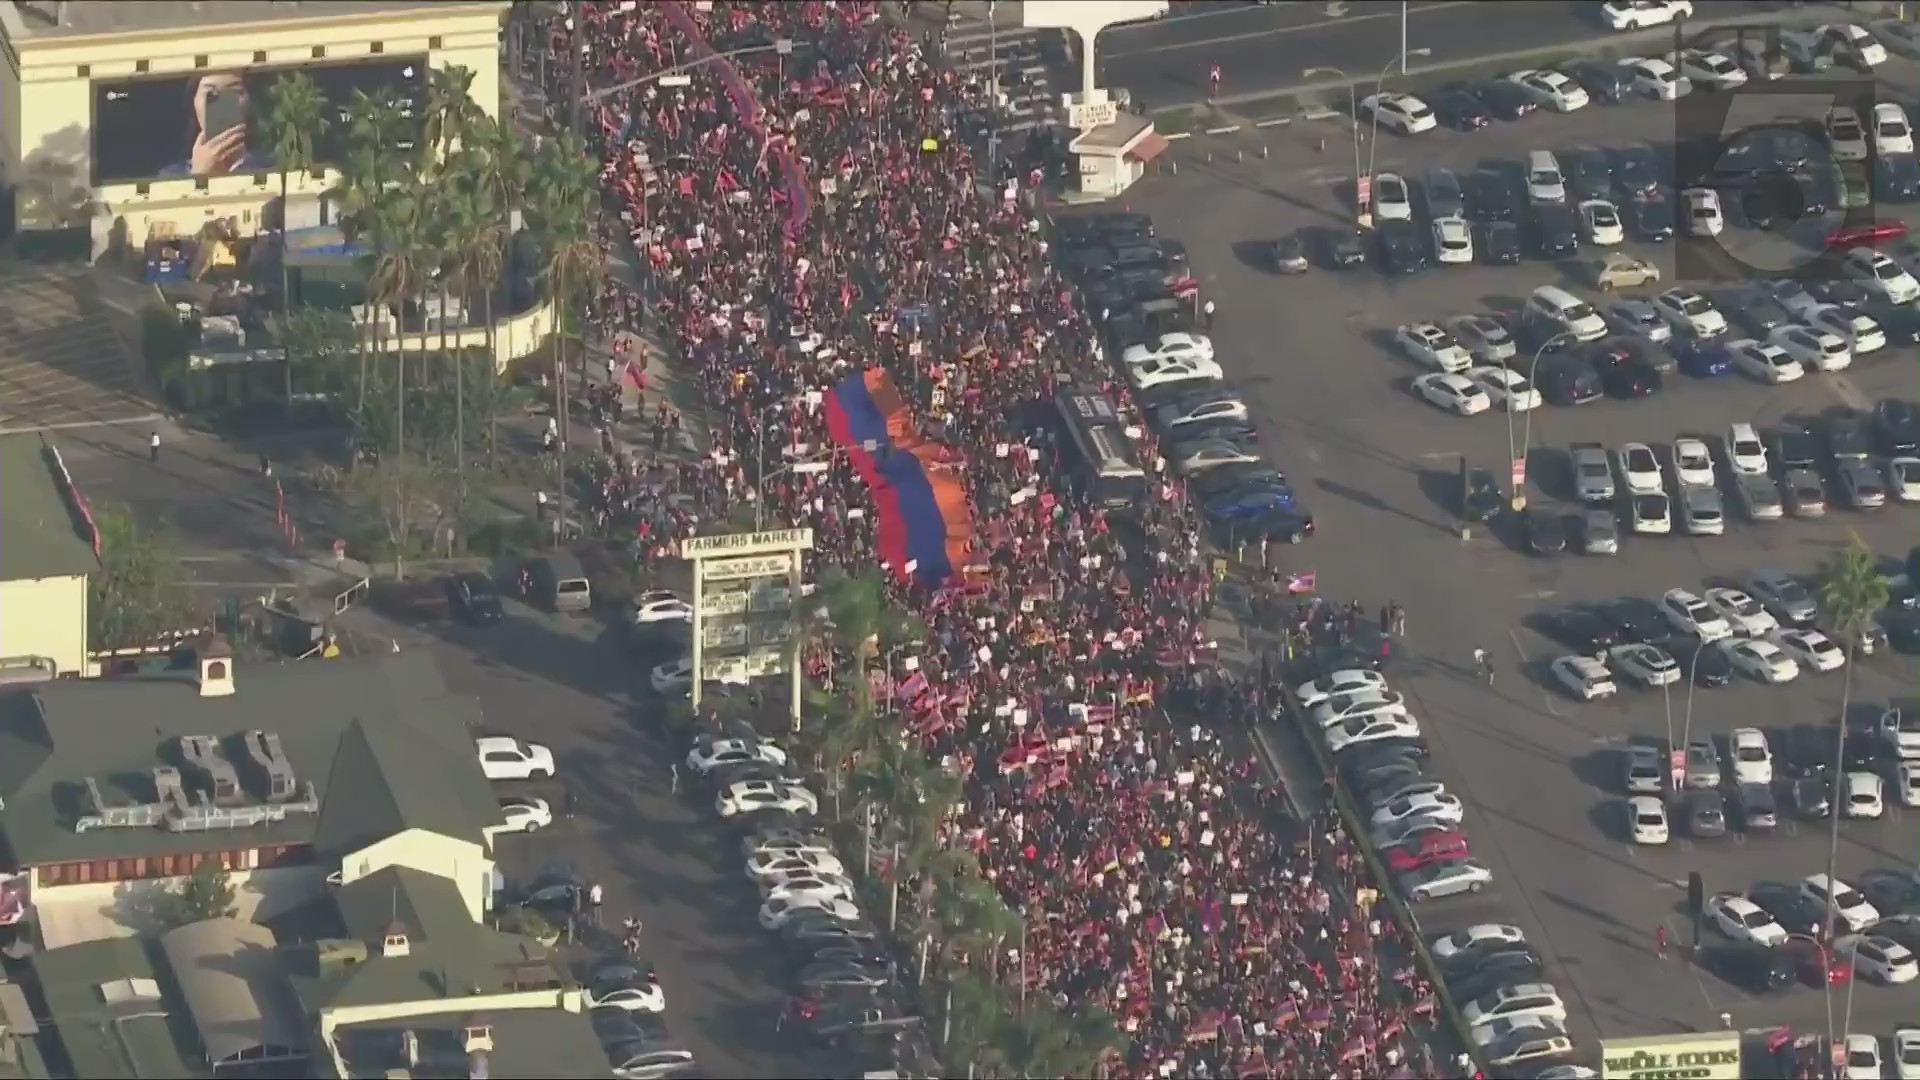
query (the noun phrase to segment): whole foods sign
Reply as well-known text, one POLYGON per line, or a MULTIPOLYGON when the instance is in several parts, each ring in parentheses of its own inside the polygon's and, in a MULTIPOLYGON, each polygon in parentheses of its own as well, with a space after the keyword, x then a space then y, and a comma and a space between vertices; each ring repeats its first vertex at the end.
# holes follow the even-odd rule
POLYGON ((1602 1041, 1603 1077, 1607 1080, 1740 1080, 1742 1075, 1739 1032, 1712 1032, 1686 1035, 1608 1040, 1602 1041))

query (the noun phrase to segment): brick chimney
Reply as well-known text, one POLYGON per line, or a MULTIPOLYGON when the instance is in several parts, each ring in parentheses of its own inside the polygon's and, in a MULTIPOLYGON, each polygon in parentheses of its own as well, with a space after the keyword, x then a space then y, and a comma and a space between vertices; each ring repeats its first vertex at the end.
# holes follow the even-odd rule
POLYGON ((221 697, 234 695, 235 691, 233 672, 233 656, 231 647, 224 637, 217 635, 209 635, 199 650, 198 661, 198 684, 201 697, 221 697))

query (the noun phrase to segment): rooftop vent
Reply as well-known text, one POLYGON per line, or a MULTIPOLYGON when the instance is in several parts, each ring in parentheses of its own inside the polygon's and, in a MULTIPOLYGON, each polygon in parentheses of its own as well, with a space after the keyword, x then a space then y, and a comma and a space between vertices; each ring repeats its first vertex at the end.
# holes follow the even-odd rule
POLYGON ((476 1015, 468 1018, 463 1029, 463 1049, 469 1056, 489 1053, 494 1049, 493 1030, 490 1024, 485 1018, 476 1015))
POLYGON ((223 804, 240 800, 243 796, 236 771, 222 753, 217 739, 207 735, 179 736, 177 743, 179 753, 188 768, 199 774, 210 791, 214 802, 223 804))
POLYGON ((103 1003, 115 1005, 137 1002, 160 1001, 161 993, 157 981, 150 978, 123 978, 99 984, 98 989, 103 1003))
POLYGON ((384 934, 382 945, 382 956, 388 958, 407 957, 410 953, 410 941, 406 927, 401 923, 395 921, 388 924, 384 934))
POLYGON ((215 635, 209 637, 199 650, 199 670, 198 683, 201 697, 232 696, 235 692, 232 650, 225 638, 215 635))
POLYGON ((172 766, 160 766, 154 768, 152 772, 156 793, 156 802, 167 812, 185 813, 191 809, 191 802, 185 789, 179 769, 172 766))
POLYGON ((253 730, 245 733, 242 738, 252 769, 260 777, 260 788, 268 802, 280 802, 293 798, 297 791, 295 775, 284 753, 278 733, 253 730))

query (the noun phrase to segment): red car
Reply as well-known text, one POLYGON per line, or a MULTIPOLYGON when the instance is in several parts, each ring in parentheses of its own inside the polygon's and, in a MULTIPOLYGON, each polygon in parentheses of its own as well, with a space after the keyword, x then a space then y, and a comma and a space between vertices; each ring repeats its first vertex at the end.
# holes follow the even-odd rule
POLYGON ((1450 829, 1415 834, 1385 850, 1389 869, 1396 873, 1418 870, 1435 863, 1447 862, 1465 858, 1470 855, 1469 843, 1464 833, 1458 830, 1450 829))
POLYGON ((1803 937, 1794 937, 1777 947, 1787 951, 1801 980, 1812 986, 1845 984, 1854 976, 1851 962, 1833 956, 1829 950, 1813 940, 1803 937))
POLYGON ((1830 233, 1825 242, 1828 248, 1874 247, 1904 238, 1908 231, 1905 223, 1897 220, 1871 222, 1866 225, 1840 228, 1830 233))

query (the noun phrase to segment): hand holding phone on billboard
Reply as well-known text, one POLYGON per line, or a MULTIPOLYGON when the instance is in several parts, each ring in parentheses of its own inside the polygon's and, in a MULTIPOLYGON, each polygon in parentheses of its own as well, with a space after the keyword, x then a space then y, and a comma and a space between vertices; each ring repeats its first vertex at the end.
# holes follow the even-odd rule
POLYGON ((238 74, 224 73, 202 76, 195 91, 193 105, 199 130, 193 142, 189 157, 189 172, 196 176, 221 175, 238 171, 249 155, 247 117, 250 103, 247 89, 238 74))

